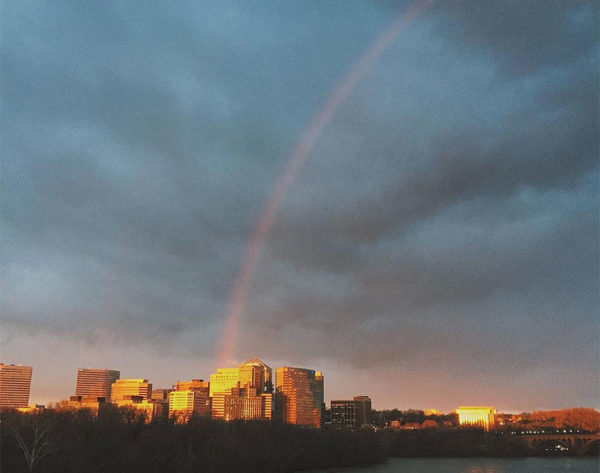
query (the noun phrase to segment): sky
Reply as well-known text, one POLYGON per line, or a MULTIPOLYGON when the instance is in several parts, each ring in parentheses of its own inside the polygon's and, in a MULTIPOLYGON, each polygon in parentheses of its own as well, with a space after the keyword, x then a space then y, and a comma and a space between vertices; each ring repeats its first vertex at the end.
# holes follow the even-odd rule
MULTIPOLYGON (((491 405, 504 412, 600 405, 599 230, 599 63, 598 2, 548 0, 448 1, 430 2, 374 62, 325 127, 285 195, 257 260, 231 363, 258 357, 271 366, 300 366, 324 371, 326 400, 369 394, 375 408, 436 408, 447 412, 461 405, 491 405)), ((2 5, 0 77, 1 109, 1 300, 0 361, 34 366, 30 402, 56 401, 74 394, 77 367, 119 369, 123 378, 147 378, 157 387, 169 387, 178 380, 208 377, 214 371, 234 283, 256 224, 305 127, 359 58, 414 2, 345 0, 286 2, 244 0, 183 2, 10 2, 2 5)))

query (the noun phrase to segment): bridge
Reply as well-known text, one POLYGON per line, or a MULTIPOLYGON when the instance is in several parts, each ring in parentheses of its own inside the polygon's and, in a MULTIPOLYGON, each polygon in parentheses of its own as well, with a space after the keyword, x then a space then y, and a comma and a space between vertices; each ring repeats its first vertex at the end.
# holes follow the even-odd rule
POLYGON ((593 448, 599 448, 600 444, 600 433, 580 434, 557 434, 533 434, 520 435, 517 437, 528 444, 528 446, 540 452, 554 452, 561 451, 584 455, 592 451, 593 448))

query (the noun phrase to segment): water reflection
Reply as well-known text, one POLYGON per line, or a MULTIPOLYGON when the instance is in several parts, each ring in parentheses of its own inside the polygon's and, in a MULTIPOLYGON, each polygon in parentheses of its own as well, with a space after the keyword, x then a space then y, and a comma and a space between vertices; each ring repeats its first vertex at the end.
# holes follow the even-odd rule
POLYGON ((326 473, 457 473, 560 473, 564 472, 583 473, 598 473, 600 469, 600 457, 536 458, 514 458, 400 458, 392 459, 385 464, 374 467, 330 470, 326 473))

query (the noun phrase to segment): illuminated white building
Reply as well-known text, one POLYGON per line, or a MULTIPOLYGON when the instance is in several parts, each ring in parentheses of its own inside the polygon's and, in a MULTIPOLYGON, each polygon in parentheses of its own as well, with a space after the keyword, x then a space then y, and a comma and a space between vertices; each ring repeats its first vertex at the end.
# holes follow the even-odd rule
POLYGON ((492 407, 460 407, 456 410, 459 420, 459 425, 463 426, 480 427, 487 431, 488 431, 494 427, 496 410, 492 407))

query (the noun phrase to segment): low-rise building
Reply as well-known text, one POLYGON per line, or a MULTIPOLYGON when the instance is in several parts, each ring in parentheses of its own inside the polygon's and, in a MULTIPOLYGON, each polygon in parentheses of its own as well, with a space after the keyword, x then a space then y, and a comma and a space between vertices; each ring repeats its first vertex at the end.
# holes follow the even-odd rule
POLYGON ((359 430, 364 426, 371 425, 372 421, 371 399, 367 396, 356 396, 351 400, 332 400, 331 405, 330 414, 331 418, 330 423, 331 428, 335 430, 359 430))
POLYGON ((88 396, 76 395, 70 397, 67 403, 66 407, 69 409, 87 409, 91 411, 96 416, 100 410, 106 406, 106 398, 101 396, 88 396))
POLYGON ((150 399, 152 395, 152 384, 146 379, 138 378, 140 379, 120 379, 113 383, 111 387, 111 403, 116 404, 121 400, 124 400, 126 396, 138 396, 144 399, 150 399))
POLYGON ((125 395, 121 398, 116 400, 114 404, 118 408, 124 408, 129 409, 133 412, 143 414, 145 422, 150 422, 155 416, 160 415, 160 404, 155 403, 152 399, 144 398, 143 396, 129 395, 125 395))
POLYGON ((496 410, 492 407, 467 407, 461 406, 456 410, 457 416, 458 414, 459 425, 463 427, 478 427, 488 431, 494 428, 496 410))
POLYGON ((156 388, 152 390, 151 398, 154 400, 163 400, 167 402, 168 404, 169 397, 169 393, 175 390, 172 388, 156 388))
POLYGON ((331 428, 335 430, 354 430, 356 427, 356 412, 354 400, 331 400, 331 428))

